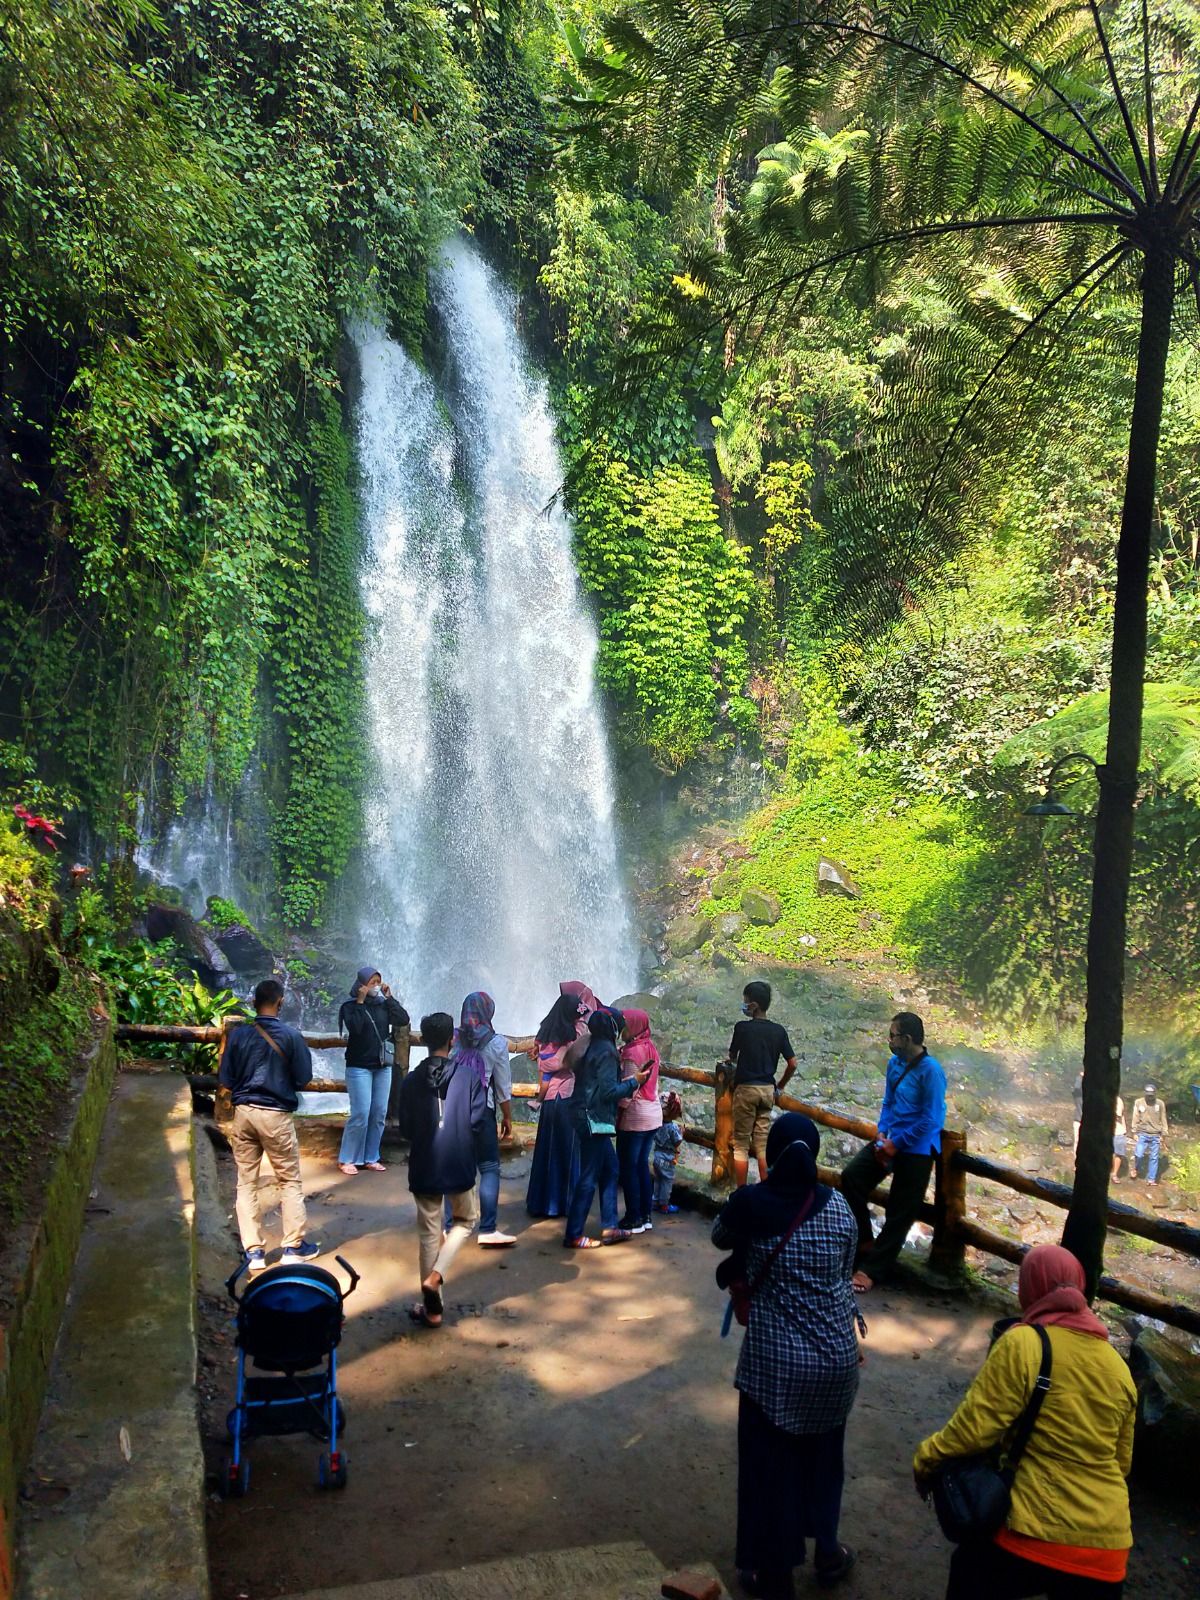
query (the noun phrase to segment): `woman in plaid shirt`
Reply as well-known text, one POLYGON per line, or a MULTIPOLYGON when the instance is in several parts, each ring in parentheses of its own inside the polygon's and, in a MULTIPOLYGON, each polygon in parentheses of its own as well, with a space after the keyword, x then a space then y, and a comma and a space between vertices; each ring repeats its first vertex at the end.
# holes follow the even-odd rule
POLYGON ((837 1538, 844 1473, 844 1430, 857 1391, 859 1358, 852 1276, 857 1245, 857 1224, 840 1193, 817 1182, 818 1130, 809 1118, 791 1112, 775 1120, 767 1140, 768 1181, 736 1191, 715 1220, 712 1238, 718 1248, 729 1250, 754 1294, 734 1382, 739 1391, 737 1564, 746 1593, 769 1600, 792 1600, 794 1568, 805 1562, 805 1537, 813 1538, 816 1581, 831 1585, 849 1573, 856 1554, 837 1538))

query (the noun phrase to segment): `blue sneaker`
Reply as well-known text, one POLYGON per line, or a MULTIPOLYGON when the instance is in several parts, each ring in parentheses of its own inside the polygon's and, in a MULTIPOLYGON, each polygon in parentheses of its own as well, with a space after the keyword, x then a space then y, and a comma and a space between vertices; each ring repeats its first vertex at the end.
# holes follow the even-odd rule
POLYGON ((252 1274, 264 1270, 267 1265, 264 1249, 257 1247, 246 1250, 245 1259, 248 1272, 252 1274))
POLYGON ((285 1248, 280 1256, 280 1264, 286 1265, 301 1264, 312 1261, 322 1254, 322 1250, 317 1243, 309 1241, 302 1241, 296 1245, 285 1248))

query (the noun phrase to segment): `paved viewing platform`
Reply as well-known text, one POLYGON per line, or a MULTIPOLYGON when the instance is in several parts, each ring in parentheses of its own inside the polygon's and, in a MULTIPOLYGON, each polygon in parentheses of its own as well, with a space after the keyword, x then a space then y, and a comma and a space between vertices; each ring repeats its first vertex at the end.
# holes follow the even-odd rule
MULTIPOLYGON (((87 1227, 20 1520, 21 1600, 205 1600, 307 1600, 638 1600, 679 1567, 713 1575, 735 1596, 736 1395, 731 1382, 740 1334, 718 1337, 723 1307, 707 1220, 693 1212, 658 1219, 653 1233, 618 1247, 583 1253, 562 1250, 560 1222, 529 1222, 523 1208, 528 1155, 505 1160, 500 1223, 520 1235, 513 1251, 464 1247, 446 1291, 446 1324, 437 1333, 415 1327, 407 1313, 417 1294, 415 1217, 400 1151, 385 1174, 340 1175, 331 1127, 303 1128, 311 1237, 352 1262, 363 1281, 349 1301, 340 1364, 350 1482, 343 1492, 321 1492, 314 1481, 319 1444, 304 1436, 252 1440, 250 1494, 223 1502, 214 1491, 234 1382, 234 1339, 224 1280, 238 1255, 231 1227, 233 1162, 193 1116, 177 1079, 123 1077, 110 1108, 87 1227), (193 1262, 198 1275, 199 1319, 193 1317, 193 1262), (203 1496, 201 1446, 210 1476, 203 1496)), ((912 1491, 912 1447, 947 1417, 983 1358, 998 1301, 904 1285, 867 1296, 868 1360, 848 1434, 843 1536, 859 1549, 859 1565, 840 1593, 905 1600, 940 1600, 950 1553, 929 1510, 912 1491)), ((1194 1497, 1134 1482, 1134 1548, 1127 1600, 1182 1600, 1195 1594, 1200 1532, 1194 1497)))

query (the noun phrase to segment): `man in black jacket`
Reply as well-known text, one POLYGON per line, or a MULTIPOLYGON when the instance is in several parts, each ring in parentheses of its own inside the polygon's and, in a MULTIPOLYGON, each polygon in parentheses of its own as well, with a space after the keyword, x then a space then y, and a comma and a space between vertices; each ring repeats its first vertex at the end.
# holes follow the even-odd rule
POLYGON ((230 1090, 234 1110, 230 1141, 238 1171, 236 1206, 239 1231, 249 1270, 253 1273, 266 1267, 258 1187, 261 1159, 266 1154, 280 1188, 283 1229, 282 1264, 309 1261, 321 1253, 318 1243, 305 1240, 306 1216, 300 1172, 299 1146, 293 1116, 298 1104, 298 1091, 312 1079, 312 1058, 301 1034, 277 1019, 285 992, 278 980, 270 977, 257 985, 254 996, 256 1017, 230 1031, 219 1070, 219 1083, 230 1090))

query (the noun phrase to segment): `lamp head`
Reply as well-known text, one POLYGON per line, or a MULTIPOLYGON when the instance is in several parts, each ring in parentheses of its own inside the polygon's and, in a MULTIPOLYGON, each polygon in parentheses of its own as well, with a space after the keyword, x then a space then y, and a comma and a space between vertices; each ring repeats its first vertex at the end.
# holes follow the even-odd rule
POLYGON ((1023 814, 1030 817, 1042 818, 1051 817, 1071 817, 1079 814, 1060 800, 1050 790, 1044 797, 1025 808, 1023 814))

